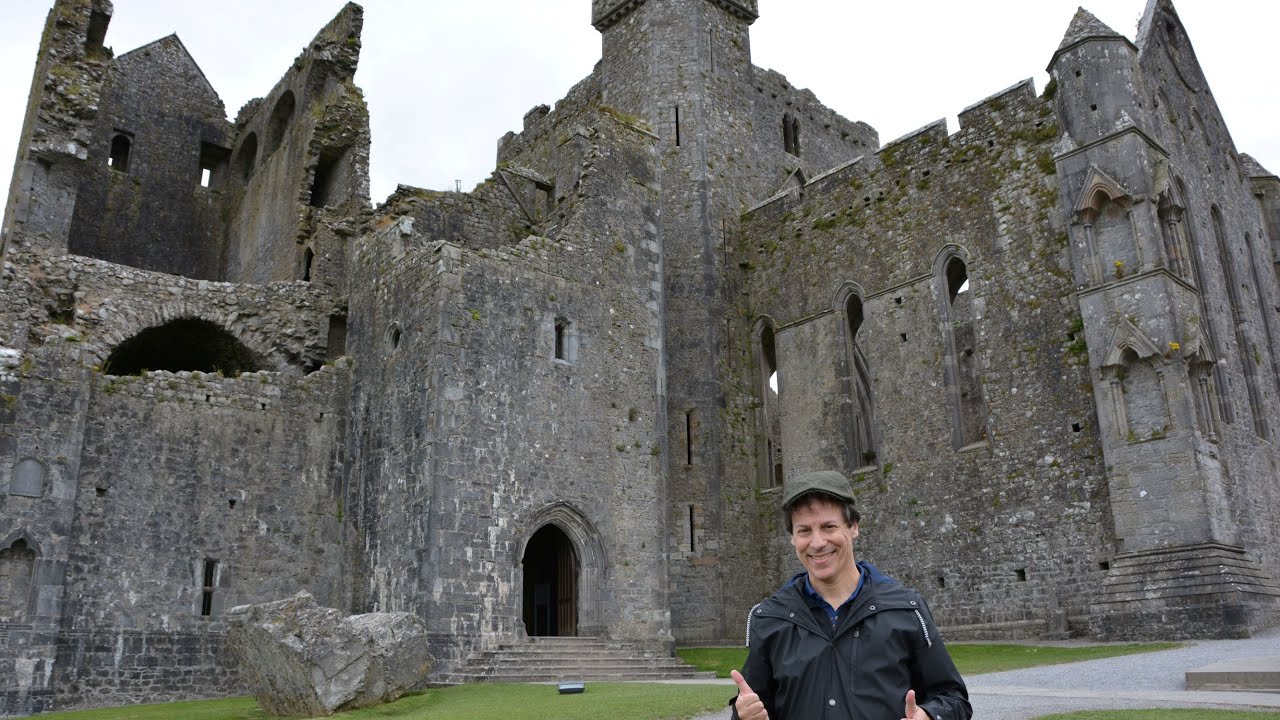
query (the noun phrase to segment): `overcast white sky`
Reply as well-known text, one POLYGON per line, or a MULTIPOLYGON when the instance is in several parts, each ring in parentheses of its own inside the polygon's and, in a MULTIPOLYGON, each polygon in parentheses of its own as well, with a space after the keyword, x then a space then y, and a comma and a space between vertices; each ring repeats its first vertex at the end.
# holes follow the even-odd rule
MULTIPOLYGON (((525 111, 541 102, 551 105, 592 69, 600 54, 600 35, 590 24, 590 0, 365 0, 364 46, 357 81, 366 93, 373 123, 372 198, 380 203, 399 182, 435 189, 471 188, 492 172, 497 139, 509 130, 518 130, 525 111)), ((1044 71, 1080 0, 918 0, 902 2, 839 0, 759 0, 761 18, 752 27, 753 60, 757 66, 776 69, 848 118, 870 123, 886 142, 944 116, 952 118, 967 105, 1032 76, 1040 89, 1048 79, 1044 71)), ((344 4, 337 0, 114 0, 115 11, 106 41, 119 54, 176 31, 225 101, 230 118, 248 100, 266 93, 313 36, 344 4)), ((1177 0, 1176 4, 1239 149, 1280 173, 1280 93, 1273 82, 1275 31, 1280 25, 1280 3, 1269 0, 1177 0)), ((0 0, 0 171, 7 189, 41 30, 51 0, 0 0)), ((1092 0, 1087 8, 1121 34, 1133 37, 1146 0, 1092 0)))

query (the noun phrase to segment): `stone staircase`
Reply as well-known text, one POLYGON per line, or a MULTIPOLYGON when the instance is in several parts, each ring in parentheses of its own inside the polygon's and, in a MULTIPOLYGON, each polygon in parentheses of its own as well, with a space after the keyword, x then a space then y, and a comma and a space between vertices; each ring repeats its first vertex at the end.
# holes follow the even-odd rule
POLYGON ((441 678, 441 684, 457 684, 479 682, 564 682, 571 681, 598 682, 714 679, 714 673, 697 671, 677 658, 642 651, 625 643, 590 637, 536 637, 475 654, 453 672, 441 678))

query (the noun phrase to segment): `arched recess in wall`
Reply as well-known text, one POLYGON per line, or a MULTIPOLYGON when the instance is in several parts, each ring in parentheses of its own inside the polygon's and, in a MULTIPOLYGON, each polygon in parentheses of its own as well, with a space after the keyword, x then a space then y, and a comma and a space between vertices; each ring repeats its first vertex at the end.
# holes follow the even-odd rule
POLYGON ((146 329, 121 343, 112 351, 104 367, 107 373, 115 375, 139 375, 149 370, 219 372, 229 376, 235 376, 245 372, 255 372, 263 367, 262 359, 225 329, 214 323, 198 318, 186 317, 169 321, 162 325, 146 329))
POLYGON ((0 542, 0 623, 9 623, 20 624, 28 621, 35 569, 39 553, 39 547, 25 533, 20 531, 0 542))
POLYGON ((44 483, 46 472, 44 464, 33 458, 28 457, 17 462, 14 466, 10 483, 9 494, 24 497, 42 497, 44 493, 44 483))
POLYGON ((1225 223, 1221 212, 1216 204, 1210 207, 1211 220, 1236 337, 1236 350, 1244 377, 1254 430, 1259 437, 1267 437, 1269 433, 1264 410, 1263 400, 1257 376, 1257 361, 1255 356, 1259 354, 1256 344, 1248 334, 1238 281, 1235 272, 1235 259, 1226 235, 1225 223))
POLYGON ((277 101, 268 120, 266 131, 267 137, 266 156, 269 157, 275 153, 282 143, 294 114, 296 102, 293 92, 290 90, 286 90, 277 101))
POLYGON ((1133 203, 1133 195, 1106 173, 1095 166, 1090 168, 1079 198, 1073 210, 1083 228, 1085 236, 1085 249, 1093 283, 1098 284, 1118 280, 1142 270, 1144 260, 1134 234, 1130 214, 1133 203))
POLYGON ((1191 283, 1195 282, 1190 250, 1184 220, 1185 213, 1183 201, 1177 195, 1177 190, 1172 185, 1158 196, 1158 215, 1160 222, 1164 252, 1168 270, 1177 276, 1191 283))
POLYGON ((980 373, 977 365, 975 313, 967 252, 958 246, 948 245, 938 256, 935 262, 935 291, 942 323, 942 332, 944 340, 944 375, 947 388, 948 407, 952 420, 952 448, 958 449, 984 442, 987 437, 987 416, 980 373))
POLYGON ((1207 332, 1202 323, 1194 327, 1194 334, 1184 342, 1182 348, 1187 376, 1192 395, 1197 427, 1202 436, 1210 442, 1217 442, 1219 425, 1221 421, 1219 413, 1218 391, 1214 371, 1218 360, 1211 346, 1207 341, 1207 332))
POLYGON ((769 317, 760 317, 755 323, 753 330, 753 347, 754 389, 757 400, 757 485, 762 488, 779 487, 783 484, 783 453, 781 441, 781 415, 779 405, 783 382, 778 366, 774 325, 769 317))
POLYGON ((519 546, 519 553, 515 560, 518 565, 523 561, 535 536, 547 526, 553 526, 565 536, 571 544, 577 561, 576 607, 577 632, 579 636, 601 636, 605 633, 604 609, 602 605, 605 587, 609 576, 608 560, 600 534, 583 513, 568 503, 556 502, 537 511, 526 525, 519 546))
POLYGON ((1263 286, 1264 271, 1260 269, 1258 261, 1258 253, 1254 245, 1252 233, 1245 232, 1244 237, 1244 247, 1246 252, 1254 290, 1254 299, 1259 310, 1266 341, 1267 355, 1270 359, 1272 374, 1280 390, 1280 358, 1278 354, 1268 309, 1271 305, 1267 301, 1268 294, 1263 286))
POLYGON ((236 153, 234 164, 237 176, 246 182, 252 175, 256 166, 258 146, 258 141, 256 133, 250 132, 242 141, 240 146, 236 153))
POLYGON ((1161 351, 1127 318, 1120 318, 1113 331, 1108 353, 1101 367, 1101 372, 1107 386, 1117 439, 1126 442, 1137 442, 1162 438, 1171 430, 1171 414, 1165 389, 1165 363, 1161 351))
MULTIPOLYGON (((1221 343, 1218 321, 1208 309, 1205 263, 1200 253, 1208 253, 1208 248, 1198 237, 1191 199, 1183 179, 1175 176, 1173 185, 1183 206, 1183 223, 1194 285, 1198 288, 1200 314, 1204 321, 1204 339, 1210 354, 1216 358, 1221 359, 1221 343)), ((1219 421, 1227 423, 1234 423, 1234 410, 1226 382, 1226 372, 1222 362, 1214 361, 1212 368, 1219 421)))
POLYGON ((870 367, 864 351, 862 335, 865 318, 864 312, 863 293, 857 286, 850 284, 843 287, 837 298, 837 309, 845 319, 844 323, 847 373, 846 395, 849 401, 850 414, 849 423, 849 450, 848 467, 857 468, 876 464, 878 460, 878 445, 875 421, 870 367))

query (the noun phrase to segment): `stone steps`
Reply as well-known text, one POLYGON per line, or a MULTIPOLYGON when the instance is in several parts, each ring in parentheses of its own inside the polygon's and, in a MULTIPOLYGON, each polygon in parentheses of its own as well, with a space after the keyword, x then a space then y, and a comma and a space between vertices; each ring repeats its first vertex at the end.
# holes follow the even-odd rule
POLYGON ((1185 685, 1188 690, 1239 690, 1259 692, 1271 692, 1280 691, 1280 656, 1241 658, 1221 661, 1185 672, 1185 685))
POLYGON ((501 645, 497 648, 475 654, 464 664, 440 679, 440 684, 456 684, 476 682, 561 682, 571 681, 610 682, 638 680, 713 679, 714 673, 697 671, 677 658, 642 650, 623 643, 594 638, 534 638, 523 642, 501 645))

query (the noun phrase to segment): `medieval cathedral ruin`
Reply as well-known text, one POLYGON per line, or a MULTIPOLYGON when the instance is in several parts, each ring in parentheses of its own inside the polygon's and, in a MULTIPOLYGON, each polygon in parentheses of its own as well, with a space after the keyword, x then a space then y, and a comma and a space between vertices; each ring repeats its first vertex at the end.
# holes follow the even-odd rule
POLYGON ((1081 10, 1046 57, 1052 79, 1040 93, 1027 80, 965 109, 954 132, 941 121, 886 145, 869 125, 847 120, 749 57, 756 0, 591 0, 604 58, 553 107, 537 106, 499 144, 496 171, 470 194, 401 187, 381 206, 370 207, 368 111, 354 81, 363 11, 346 5, 267 92, 228 121, 223 103, 176 35, 115 57, 105 46, 110 0, 56 0, 43 35, 0 244, 0 714, 238 693, 238 675, 224 656, 225 609, 310 591, 320 604, 349 611, 410 610, 426 620, 441 682, 487 650, 534 636, 596 636, 654 655, 680 644, 740 642, 746 610, 794 571, 776 502, 785 476, 830 467, 850 475, 864 511, 859 554, 925 592, 949 638, 1238 638, 1280 621, 1280 285, 1280 179, 1235 149, 1171 0, 1150 0, 1133 41, 1081 10))

